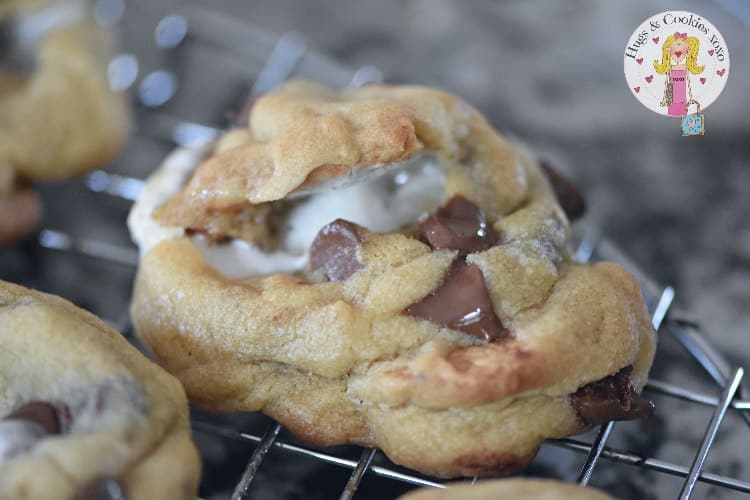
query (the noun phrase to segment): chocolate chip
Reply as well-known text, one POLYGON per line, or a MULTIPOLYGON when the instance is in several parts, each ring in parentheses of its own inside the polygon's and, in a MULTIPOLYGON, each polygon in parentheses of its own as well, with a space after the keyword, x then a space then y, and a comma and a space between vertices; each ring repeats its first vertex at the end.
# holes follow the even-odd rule
POLYGON ((642 418, 649 420, 653 417, 654 409, 653 403, 636 393, 630 379, 633 367, 627 366, 616 373, 582 387, 570 396, 571 403, 581 419, 588 425, 597 425, 606 423, 613 420, 630 420, 642 418))
POLYGON ((327 278, 332 281, 341 281, 346 279, 363 267, 357 258, 357 251, 362 241, 361 228, 355 224, 342 219, 336 219, 320 230, 310 247, 310 263, 313 270, 320 269, 327 278))
POLYGON ((30 402, 18 408, 9 415, 4 418, 7 420, 21 420, 33 422, 39 425, 44 430, 46 434, 59 434, 61 431, 61 426, 60 417, 56 408, 51 404, 43 402, 30 402))
POLYGON ((498 341, 509 335, 509 331, 504 327, 494 312, 481 270, 476 266, 457 259, 448 271, 442 284, 435 290, 424 298, 408 307, 406 313, 412 316, 428 320, 466 333, 487 341, 498 341))
POLYGON ((126 496, 123 486, 115 479, 107 477, 104 477, 93 480, 80 489, 76 495, 74 500, 125 500, 126 496))
POLYGON ((574 220, 583 215, 586 209, 585 201, 579 190, 570 182, 560 174, 546 161, 542 161, 541 166, 553 188, 557 199, 563 209, 570 220, 574 220))
POLYGON ((470 253, 486 250, 497 243, 499 237, 496 231, 488 224, 485 216, 480 207, 461 195, 455 195, 447 203, 421 223, 421 237, 434 249, 450 249, 459 251, 459 256, 464 256, 470 253))

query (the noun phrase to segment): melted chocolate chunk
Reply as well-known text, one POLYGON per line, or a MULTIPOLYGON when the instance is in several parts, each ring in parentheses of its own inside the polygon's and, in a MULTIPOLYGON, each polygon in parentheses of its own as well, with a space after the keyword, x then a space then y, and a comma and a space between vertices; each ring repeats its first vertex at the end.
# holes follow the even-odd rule
POLYGON ((406 313, 412 316, 428 320, 466 333, 487 341, 496 341, 504 338, 510 333, 502 324, 495 314, 481 271, 478 267, 460 260, 456 260, 447 273, 442 285, 425 297, 407 308, 406 313))
POLYGON ((649 420, 653 417, 654 409, 653 403, 636 393, 630 379, 633 367, 629 366, 614 374, 580 388, 570 396, 571 403, 580 417, 586 424, 593 425, 603 424, 613 420, 630 420, 642 418, 649 420))
POLYGON ((570 182, 560 174, 546 161, 542 161, 541 166, 552 186, 559 203, 570 220, 574 220, 583 215, 586 209, 585 200, 577 188, 570 182))
POLYGON ((450 249, 459 251, 459 256, 464 256, 470 253, 486 250, 497 243, 499 236, 492 226, 488 224, 485 216, 480 207, 471 201, 460 195, 456 196, 421 223, 421 237, 434 249, 450 249))
POLYGON ((337 219, 321 229, 310 247, 310 263, 313 270, 321 269, 326 277, 331 281, 344 281, 364 266, 357 260, 357 250, 362 240, 359 226, 343 219, 337 219))
POLYGON ((107 477, 103 477, 92 481, 80 489, 76 495, 74 500, 125 500, 126 496, 123 486, 115 479, 107 477))
POLYGON ((424 298, 408 307, 405 312, 410 315, 461 331, 486 341, 498 341, 509 335, 509 331, 505 328, 495 314, 482 272, 476 265, 466 263, 464 259, 470 253, 486 250, 497 243, 499 235, 487 222, 486 218, 480 207, 463 196, 456 195, 420 224, 420 237, 434 249, 458 250, 458 257, 447 272, 443 282, 438 288, 424 298))
POLYGON ((44 430, 46 434, 59 434, 61 431, 61 426, 60 417, 55 406, 44 402, 30 402, 20 407, 4 418, 7 420, 21 420, 33 422, 39 425, 44 430))

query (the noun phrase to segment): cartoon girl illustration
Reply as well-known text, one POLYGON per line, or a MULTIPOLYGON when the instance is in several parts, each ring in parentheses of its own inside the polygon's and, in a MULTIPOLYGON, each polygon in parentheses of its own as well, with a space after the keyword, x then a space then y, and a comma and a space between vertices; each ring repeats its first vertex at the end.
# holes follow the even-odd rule
POLYGON ((697 61, 699 50, 699 39, 686 33, 676 32, 666 38, 662 47, 662 53, 661 62, 655 59, 653 63, 656 73, 666 75, 666 83, 664 97, 660 106, 668 106, 668 116, 683 116, 687 114, 687 103, 693 99, 688 72, 694 74, 701 74, 706 66, 698 66, 697 61))

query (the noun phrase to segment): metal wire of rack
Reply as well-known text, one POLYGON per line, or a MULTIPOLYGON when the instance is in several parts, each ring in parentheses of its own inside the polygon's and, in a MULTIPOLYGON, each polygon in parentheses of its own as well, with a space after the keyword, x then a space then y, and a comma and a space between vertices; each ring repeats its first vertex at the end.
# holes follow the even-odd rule
MULTIPOLYGON (((745 493, 750 493, 750 482, 725 475, 705 472, 704 465, 724 419, 730 410, 737 412, 750 425, 750 400, 744 399, 743 368, 733 366, 710 345, 700 327, 688 313, 674 306, 675 292, 671 286, 662 287, 649 278, 616 246, 593 229, 587 229, 573 253, 578 260, 611 260, 621 263, 636 276, 641 284, 655 329, 674 338, 700 365, 717 386, 717 394, 700 392, 660 380, 650 380, 645 390, 714 409, 712 416, 706 427, 704 437, 689 466, 642 455, 606 445, 617 427, 613 422, 600 427, 591 443, 576 437, 548 441, 551 446, 587 456, 575 481, 584 485, 588 484, 602 459, 683 478, 680 499, 691 498, 697 483, 702 482, 745 493)), ((249 33, 255 38, 254 57, 263 57, 252 90, 258 94, 294 74, 318 76, 329 82, 361 84, 378 80, 380 76, 376 68, 366 67, 354 73, 307 49, 298 37, 290 35, 276 39, 235 20, 222 19, 213 13, 193 11, 184 17, 194 42, 222 46, 249 33)), ((368 475, 415 486, 443 488, 443 482, 373 463, 375 458, 383 454, 374 449, 363 449, 358 461, 332 453, 294 444, 279 438, 282 427, 277 423, 271 423, 262 435, 243 432, 234 428, 193 418, 194 431, 256 445, 242 474, 238 479, 231 497, 235 499, 249 498, 253 481, 268 456, 278 452, 311 458, 351 472, 339 498, 349 499, 354 497, 363 478, 368 475)), ((73 237, 68 228, 45 228, 38 233, 36 244, 43 249, 100 260, 108 264, 125 266, 133 270, 139 258, 134 248, 88 238, 73 237)), ((151 134, 179 145, 192 145, 214 138, 218 132, 217 128, 174 118, 157 106, 153 106, 146 116, 150 124, 141 128, 141 134, 151 134)), ((82 180, 90 191, 118 197, 131 201, 137 197, 143 181, 129 176, 97 171, 82 180)), ((124 304, 122 316, 108 321, 132 340, 127 308, 124 304)))

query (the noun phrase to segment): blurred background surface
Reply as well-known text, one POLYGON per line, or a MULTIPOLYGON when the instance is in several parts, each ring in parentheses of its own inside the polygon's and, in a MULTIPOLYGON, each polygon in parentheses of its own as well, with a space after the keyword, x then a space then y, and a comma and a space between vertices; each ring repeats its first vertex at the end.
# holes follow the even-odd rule
MULTIPOLYGON (((378 66, 387 82, 434 85, 456 93, 480 109, 502 131, 528 142, 542 157, 548 158, 580 186, 590 206, 585 219, 615 241, 658 282, 675 285, 679 302, 693 311, 717 345, 734 364, 748 366, 750 343, 747 338, 750 315, 750 111, 750 51, 750 5, 739 1, 523 1, 512 2, 440 0, 349 2, 326 0, 296 2, 291 0, 190 2, 163 0, 125 2, 125 15, 115 24, 123 52, 135 55, 139 63, 137 82, 154 70, 166 69, 177 74, 177 95, 158 112, 214 126, 224 126, 228 110, 236 107, 263 61, 253 51, 265 51, 265 44, 216 28, 246 22, 273 36, 294 31, 313 49, 349 67, 378 66), (639 104, 629 92, 623 74, 623 48, 632 31, 651 14, 668 9, 691 10, 711 21, 724 35, 733 63, 723 95, 705 112, 707 134, 703 137, 680 137, 679 120, 656 115, 639 104), (157 48, 153 32, 164 15, 185 11, 206 13, 203 26, 190 25, 188 38, 177 49, 157 48), (212 12, 225 14, 225 21, 212 25, 212 12)), ((45 253, 29 243, 0 251, 1 276, 62 295, 112 320, 125 321, 132 270, 45 253)), ((46 205, 44 227, 65 228, 74 235, 130 246, 123 222, 130 204, 115 198, 104 200, 75 183, 42 187, 46 205)), ((663 458, 689 465, 711 412, 687 412, 678 404, 660 408, 655 432, 647 436, 639 424, 624 424, 626 438, 663 458), (660 435, 660 419, 672 419, 672 440, 660 435)), ((680 481, 626 466, 602 466, 593 481, 626 498, 667 498, 675 496, 680 481)), ((153 112, 139 105, 136 110, 141 126, 112 171, 142 177, 174 146, 154 137, 153 112)), ((708 470, 750 480, 746 448, 748 428, 738 419, 729 419, 708 462, 708 470), (744 439, 732 439, 733 432, 743 432, 744 439)), ((305 482, 296 485, 283 480, 286 464, 262 479, 277 486, 257 490, 258 498, 299 498, 309 496, 318 469, 307 469, 305 482)), ((698 498, 735 498, 733 493, 702 485, 698 498)), ((221 458, 229 453, 202 437, 204 447, 221 458)), ((654 368, 658 374, 672 369, 667 365, 654 368)), ((550 471, 544 463, 532 471, 550 471)), ((329 83, 342 81, 338 73, 329 83)))

